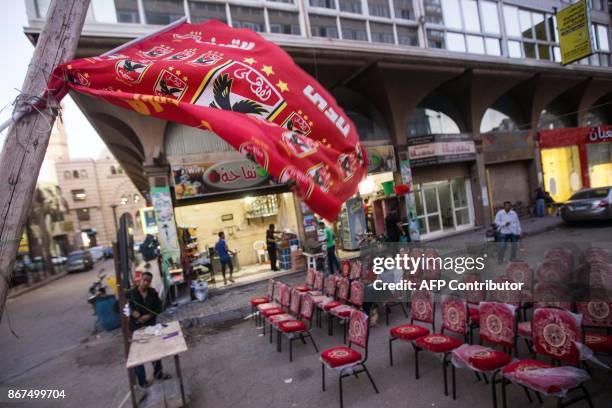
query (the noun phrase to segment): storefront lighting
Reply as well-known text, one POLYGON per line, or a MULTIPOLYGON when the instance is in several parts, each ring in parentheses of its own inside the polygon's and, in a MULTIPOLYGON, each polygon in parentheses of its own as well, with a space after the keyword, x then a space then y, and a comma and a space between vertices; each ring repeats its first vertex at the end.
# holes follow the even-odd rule
POLYGON ((371 176, 367 176, 364 180, 360 182, 358 187, 361 195, 367 195, 372 194, 375 190, 375 183, 372 177, 371 176))
POLYGON ((252 204, 255 200, 255 198, 250 196, 248 196, 244 198, 244 202, 248 205, 252 204))

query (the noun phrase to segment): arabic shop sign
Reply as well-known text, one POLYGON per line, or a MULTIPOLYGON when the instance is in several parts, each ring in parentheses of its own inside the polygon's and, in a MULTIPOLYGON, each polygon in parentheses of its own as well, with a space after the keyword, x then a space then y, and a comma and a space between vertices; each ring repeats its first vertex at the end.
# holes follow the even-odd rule
POLYGON ((213 163, 193 164, 174 166, 172 168, 176 199, 179 200, 189 198, 205 196, 212 193, 240 190, 273 184, 267 172, 256 164, 249 160, 242 159, 240 160, 228 161, 213 163))
POLYGON ((586 0, 580 0, 559 11, 556 15, 559 38, 559 43, 563 65, 566 65, 593 54, 593 44, 591 36, 591 25, 588 5, 586 0))
POLYGON ((475 160, 475 145, 469 134, 437 134, 411 138, 408 139, 408 154, 411 167, 417 167, 431 165, 475 160))

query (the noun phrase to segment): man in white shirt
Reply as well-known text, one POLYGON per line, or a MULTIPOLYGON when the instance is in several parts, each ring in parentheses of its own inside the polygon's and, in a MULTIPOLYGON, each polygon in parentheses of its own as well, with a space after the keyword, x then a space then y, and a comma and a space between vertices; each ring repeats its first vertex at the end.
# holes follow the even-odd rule
POLYGON ((517 242, 521 235, 521 225, 517 213, 511 209, 512 205, 508 200, 504 204, 504 209, 498 211, 495 217, 495 223, 497 226, 500 237, 500 242, 498 256, 498 263, 502 264, 506 248, 506 244, 509 240, 511 243, 511 253, 510 260, 512 261, 516 260, 517 242))

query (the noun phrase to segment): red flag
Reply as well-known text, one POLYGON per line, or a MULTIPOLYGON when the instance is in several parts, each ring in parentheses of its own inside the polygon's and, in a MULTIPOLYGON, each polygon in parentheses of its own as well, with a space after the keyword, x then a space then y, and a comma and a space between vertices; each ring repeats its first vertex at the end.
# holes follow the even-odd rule
POLYGON ((359 182, 366 173, 366 154, 361 145, 354 125, 328 92, 311 77, 299 68, 281 48, 249 30, 231 28, 217 20, 200 24, 183 23, 129 45, 113 54, 71 61, 56 68, 49 87, 56 99, 60 99, 71 89, 144 114, 202 129, 211 130, 247 157, 255 161, 281 182, 293 182, 300 196, 312 210, 329 220, 335 219, 342 203, 355 193, 359 182))

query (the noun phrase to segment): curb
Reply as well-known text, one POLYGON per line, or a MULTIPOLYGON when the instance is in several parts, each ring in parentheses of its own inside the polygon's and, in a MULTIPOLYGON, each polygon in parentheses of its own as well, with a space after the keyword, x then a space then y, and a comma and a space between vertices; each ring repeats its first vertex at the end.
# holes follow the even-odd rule
POLYGON ((61 278, 65 277, 69 273, 65 271, 58 274, 52 276, 43 281, 37 282, 35 284, 26 287, 13 293, 9 293, 8 299, 13 299, 18 297, 26 293, 30 292, 46 285, 61 278))

